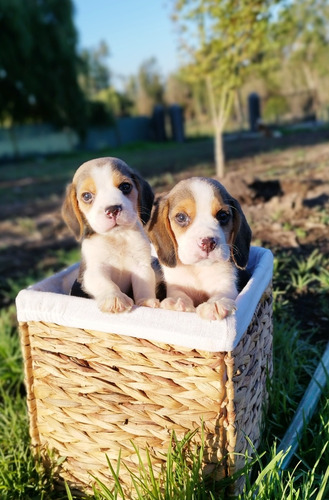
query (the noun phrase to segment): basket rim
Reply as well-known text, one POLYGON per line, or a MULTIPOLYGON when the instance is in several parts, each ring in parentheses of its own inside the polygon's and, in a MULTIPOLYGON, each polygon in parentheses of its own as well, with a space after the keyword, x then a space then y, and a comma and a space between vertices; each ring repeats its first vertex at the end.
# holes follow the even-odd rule
POLYGON ((152 309, 144 307, 134 307, 132 312, 112 315, 103 313, 98 309, 95 300, 69 296, 64 294, 74 279, 78 268, 76 264, 20 292, 16 298, 17 318, 20 323, 35 321, 58 324, 68 327, 96 330, 107 333, 112 333, 134 337, 212 352, 225 352, 232 351, 238 344, 251 321, 257 305, 272 279, 273 269, 273 255, 271 251, 262 247, 253 246, 250 252, 249 266, 252 272, 251 278, 237 298, 237 312, 221 321, 209 321, 201 319, 196 313, 177 312, 160 309, 152 309))

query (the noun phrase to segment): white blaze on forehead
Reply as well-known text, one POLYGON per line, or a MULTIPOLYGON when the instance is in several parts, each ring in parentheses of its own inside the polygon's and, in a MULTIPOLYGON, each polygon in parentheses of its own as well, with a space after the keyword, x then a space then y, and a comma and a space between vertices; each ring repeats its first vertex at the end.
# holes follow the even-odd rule
POLYGON ((192 180, 190 186, 189 186, 194 198, 196 205, 196 213, 197 217, 207 215, 211 216, 212 208, 212 204, 214 196, 214 190, 212 186, 208 183, 204 181, 200 181, 199 179, 194 179, 196 180, 192 180))
MULTIPOLYGON (((94 167, 92 170, 92 176, 96 186, 96 202, 99 207, 103 203, 108 204, 108 200, 112 199, 115 189, 113 182, 113 172, 109 165, 105 165, 101 167, 94 167)), ((115 204, 113 201, 111 204, 115 204)))
POLYGON ((199 237, 203 237, 214 236, 218 231, 221 233, 218 223, 214 218, 213 209, 213 203, 215 194, 213 186, 207 182, 198 180, 193 180, 190 186, 191 192, 194 198, 196 206, 196 215, 192 225, 198 233, 199 237))

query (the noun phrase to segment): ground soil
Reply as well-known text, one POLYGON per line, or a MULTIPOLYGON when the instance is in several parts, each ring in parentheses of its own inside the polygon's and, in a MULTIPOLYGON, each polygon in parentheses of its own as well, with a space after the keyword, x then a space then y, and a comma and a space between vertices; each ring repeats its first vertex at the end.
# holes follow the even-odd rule
MULTIPOLYGON (((267 138, 248 139, 240 138, 226 142, 227 173, 222 181, 230 193, 240 201, 253 230, 253 243, 270 248, 274 253, 286 251, 296 255, 308 255, 317 248, 324 256, 329 256, 329 135, 328 131, 291 134, 281 139, 267 138)), ((9 182, 7 187, 17 193, 17 198, 11 203, 1 204, 0 217, 0 283, 2 290, 0 294, 0 307, 8 304, 12 299, 6 291, 8 278, 19 285, 26 274, 34 270, 36 276, 50 268, 55 270, 62 266, 55 250, 67 251, 77 246, 61 218, 60 210, 63 194, 63 186, 50 196, 20 203, 19 193, 30 179, 9 182)), ((201 161, 211 162, 212 149, 206 141, 192 144, 190 149, 194 158, 193 167, 179 171, 175 168, 168 182, 169 187, 180 179, 189 175, 202 175, 201 161)), ((296 305, 296 314, 302 314, 307 323, 319 323, 322 338, 328 337, 329 322, 327 317, 316 318, 316 309, 313 296, 305 294, 296 305)), ((0 172, 7 165, 0 165, 0 172)), ((162 182, 161 192, 165 187, 162 182)))

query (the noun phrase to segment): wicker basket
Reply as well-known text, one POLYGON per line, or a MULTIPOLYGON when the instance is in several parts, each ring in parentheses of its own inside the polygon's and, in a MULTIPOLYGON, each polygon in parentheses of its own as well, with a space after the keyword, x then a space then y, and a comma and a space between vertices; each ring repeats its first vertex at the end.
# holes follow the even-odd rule
MULTIPOLYGON (((122 461, 135 473, 138 468, 137 458, 132 441, 138 448, 143 458, 149 449, 156 468, 164 462, 173 430, 180 439, 191 429, 199 429, 194 439, 200 439, 203 424, 205 440, 204 473, 216 472, 216 478, 230 475, 245 463, 243 455, 248 448, 247 435, 256 447, 259 443, 264 401, 266 401, 266 379, 272 371, 272 300, 271 289, 272 255, 268 250, 253 248, 253 276, 239 297, 236 315, 220 322, 203 321, 194 314, 139 308, 130 313, 112 316, 100 313, 92 300, 66 296, 64 292, 74 277, 75 269, 70 269, 29 289, 21 291, 17 298, 17 310, 25 367, 25 378, 32 445, 39 450, 53 450, 65 459, 60 466, 59 479, 65 479, 73 487, 88 489, 93 481, 91 474, 108 484, 111 476, 106 459, 107 454, 115 469, 120 449, 122 461), (168 342, 175 334, 179 343, 168 342), (165 335, 164 328, 171 328, 171 334, 165 335), (89 328, 93 321, 97 327, 89 328)), ((129 489, 131 475, 121 466, 120 475, 121 483, 129 489)))

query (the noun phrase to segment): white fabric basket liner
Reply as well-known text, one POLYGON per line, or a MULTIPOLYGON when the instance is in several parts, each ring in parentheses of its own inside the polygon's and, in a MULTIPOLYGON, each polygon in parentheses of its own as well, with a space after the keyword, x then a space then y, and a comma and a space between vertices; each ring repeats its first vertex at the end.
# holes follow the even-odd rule
POLYGON ((104 313, 99 310, 95 300, 71 296, 68 295, 71 287, 78 274, 79 264, 74 265, 54 275, 19 292, 16 301, 18 322, 38 321, 76 328, 112 333, 180 346, 214 352, 225 352, 233 350, 237 345, 247 329, 259 301, 271 280, 273 271, 273 256, 270 250, 260 247, 251 247, 248 268, 252 274, 250 279, 236 300, 237 309, 234 314, 222 320, 216 321, 203 320, 194 313, 179 312, 143 307, 135 307, 129 312, 117 314, 104 313))

